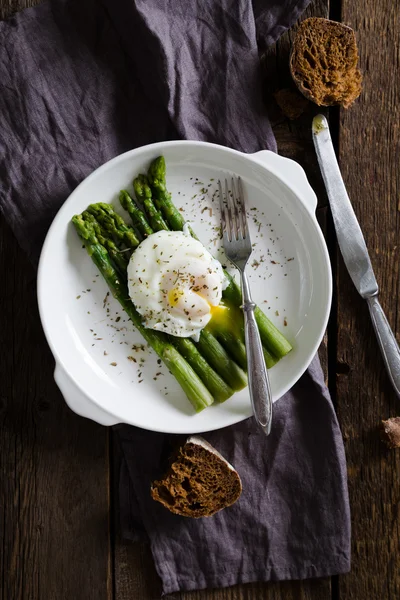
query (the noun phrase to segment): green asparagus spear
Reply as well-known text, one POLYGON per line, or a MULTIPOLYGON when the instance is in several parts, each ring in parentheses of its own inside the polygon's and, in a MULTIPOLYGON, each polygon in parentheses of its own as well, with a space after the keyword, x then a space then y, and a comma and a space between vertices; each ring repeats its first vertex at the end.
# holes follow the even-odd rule
POLYGON ((87 211, 92 214, 103 227, 107 231, 118 241, 131 248, 135 248, 139 245, 139 241, 136 236, 133 228, 127 225, 121 216, 116 213, 111 205, 104 203, 95 203, 97 204, 92 204, 88 207, 87 211))
POLYGON ((163 215, 170 229, 175 230, 182 230, 184 225, 185 221, 180 211, 176 208, 171 199, 171 195, 166 188, 166 166, 164 156, 160 156, 151 163, 148 172, 148 179, 156 207, 163 215))
POLYGON ((112 261, 119 272, 126 272, 126 268, 129 257, 126 257, 116 245, 113 240, 108 237, 106 232, 103 231, 101 227, 92 214, 85 210, 82 214, 83 219, 88 222, 92 224, 94 231, 99 242, 103 247, 105 247, 112 261))
POLYGON ((167 230, 169 229, 160 211, 159 212, 153 202, 151 189, 150 189, 146 175, 139 174, 137 178, 134 179, 133 184, 134 189, 137 200, 142 203, 149 221, 151 227, 154 231, 167 230))
MULTIPOLYGON (((273 355, 280 359, 287 355, 292 349, 292 347, 290 343, 261 310, 258 306, 257 306, 254 312, 259 329, 261 340, 265 348, 273 355)), ((223 298, 229 303, 235 306, 240 306, 242 302, 242 296, 240 288, 232 276, 226 271, 224 271, 229 283, 223 292, 223 298)))
POLYGON ((149 225, 147 221, 146 217, 142 210, 138 207, 129 194, 126 190, 121 190, 119 195, 119 199, 122 206, 129 214, 132 220, 134 226, 144 238, 148 237, 153 231, 149 225))
POLYGON ((187 362, 168 340, 167 336, 143 327, 140 316, 129 299, 126 287, 116 272, 111 262, 107 251, 98 241, 93 226, 80 215, 75 215, 72 221, 79 235, 83 241, 89 254, 107 283, 113 295, 119 302, 131 320, 149 344, 163 361, 182 387, 196 411, 200 411, 213 403, 213 398, 203 382, 187 362))
MULTIPOLYGON (((164 156, 159 156, 151 163, 148 173, 148 178, 155 200, 157 208, 162 212, 168 224, 172 230, 182 230, 185 222, 182 215, 172 202, 171 197, 166 188, 166 168, 164 156)), ((291 351, 292 347, 283 335, 272 323, 261 310, 258 306, 255 311, 255 315, 259 329, 262 342, 265 347, 268 351, 279 359, 283 357, 291 351)), ((224 271, 229 283, 223 294, 223 298, 235 306, 240 306, 242 302, 241 290, 231 275, 224 271)), ((191 228, 189 227, 192 236, 197 238, 191 228)))
MULTIPOLYGON (((226 302, 221 305, 224 309, 217 320, 212 319, 205 329, 211 332, 218 340, 227 352, 244 371, 247 371, 247 363, 246 348, 244 342, 244 318, 242 310, 239 307, 231 305, 226 302)), ((267 368, 272 368, 279 360, 273 355, 264 347, 262 347, 267 368)))
MULTIPOLYGON (((229 398, 235 392, 212 367, 208 363, 191 340, 184 338, 179 338, 171 336, 171 342, 184 357, 206 385, 215 400, 222 402, 229 398)), ((103 237, 103 232, 100 224, 97 222, 92 213, 86 211, 82 214, 84 221, 89 222, 89 226, 92 226, 96 234, 98 241, 104 246, 97 235, 96 230, 100 233, 100 237, 111 247, 113 252, 115 251, 115 246, 113 242, 103 237)), ((126 283, 126 271, 129 258, 125 257, 125 252, 121 252, 117 250, 118 262, 115 262, 120 280, 126 283)), ((126 297, 128 297, 128 290, 126 290, 126 297)), ((232 379, 235 383, 235 378, 232 379)))
MULTIPOLYGON (((225 349, 211 333, 203 330, 200 335, 200 339, 197 346, 199 352, 208 362, 214 370, 233 390, 237 391, 243 389, 247 384, 247 378, 244 372, 228 355, 225 349)), ((180 346, 178 349, 183 353, 182 346, 184 343, 188 343, 192 346, 196 347, 190 339, 185 342, 179 342, 180 346)), ((104 218, 100 211, 97 214, 101 224, 104 218)), ((111 227, 109 232, 113 234, 111 227)), ((92 204, 92 207, 97 206, 92 204)))
POLYGON ((213 365, 218 374, 234 389, 238 391, 247 386, 247 378, 246 374, 241 367, 232 360, 224 348, 217 339, 211 332, 203 328, 197 346, 201 354, 209 363, 213 365))
MULTIPOLYGON (((240 338, 231 333, 226 331, 222 331, 215 336, 228 353, 243 370, 247 372, 247 361, 245 344, 240 338)), ((278 361, 278 359, 263 347, 263 352, 265 361, 267 368, 272 368, 278 361)))
POLYGON ((224 380, 212 367, 207 361, 207 357, 202 355, 197 346, 188 338, 182 338, 174 336, 170 336, 171 342, 180 353, 187 361, 203 381, 205 372, 207 375, 206 384, 208 389, 211 393, 215 401, 219 402, 223 402, 233 395, 234 391, 241 389, 247 385, 247 381, 239 387, 234 387, 234 380, 230 378, 224 380))

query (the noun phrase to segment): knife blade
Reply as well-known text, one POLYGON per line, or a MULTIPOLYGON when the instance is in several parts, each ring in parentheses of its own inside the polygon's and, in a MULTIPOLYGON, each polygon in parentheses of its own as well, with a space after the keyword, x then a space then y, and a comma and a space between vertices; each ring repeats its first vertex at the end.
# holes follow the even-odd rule
POLYGON ((314 118, 312 128, 313 139, 319 164, 327 191, 339 246, 346 266, 356 288, 362 297, 366 298, 377 294, 379 290, 363 235, 352 206, 344 184, 336 157, 327 120, 323 115, 319 115, 314 118))
POLYGON ((339 247, 349 274, 359 294, 367 301, 374 328, 387 371, 396 394, 400 399, 400 350, 396 340, 377 297, 379 290, 362 231, 359 224, 344 184, 336 157, 327 120, 323 115, 318 115, 313 119, 312 128, 312 135, 317 157, 327 192, 334 223, 339 247))

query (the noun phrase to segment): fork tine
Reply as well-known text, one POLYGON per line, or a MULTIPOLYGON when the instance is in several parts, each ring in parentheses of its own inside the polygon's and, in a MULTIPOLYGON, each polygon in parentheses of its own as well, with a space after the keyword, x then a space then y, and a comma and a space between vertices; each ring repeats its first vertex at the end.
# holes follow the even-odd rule
POLYGON ((238 199, 239 203, 242 222, 242 232, 244 240, 249 235, 247 222, 246 207, 246 203, 244 195, 241 177, 239 175, 238 180, 238 199))
POLYGON ((238 206, 238 201, 239 203, 238 197, 235 180, 232 176, 231 183, 232 187, 233 209, 233 225, 235 237, 237 239, 242 239, 242 230, 238 206))
POLYGON ((227 210, 226 211, 226 218, 228 226, 228 237, 229 241, 235 239, 233 228, 232 214, 233 212, 232 207, 233 203, 232 202, 232 198, 229 192, 228 183, 226 178, 225 181, 225 197, 227 210))
POLYGON ((221 216, 222 234, 224 235, 228 234, 227 233, 226 210, 225 209, 223 192, 222 191, 222 187, 221 180, 218 180, 219 195, 220 207, 221 216))

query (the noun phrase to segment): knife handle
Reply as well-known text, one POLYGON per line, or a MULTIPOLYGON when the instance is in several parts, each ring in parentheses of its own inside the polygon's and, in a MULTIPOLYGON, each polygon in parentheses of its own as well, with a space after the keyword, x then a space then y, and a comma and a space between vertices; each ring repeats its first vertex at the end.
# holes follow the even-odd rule
POLYGON ((367 298, 369 310, 376 335, 385 364, 390 380, 397 395, 400 399, 400 349, 393 332, 389 324, 382 308, 378 300, 377 295, 367 298))

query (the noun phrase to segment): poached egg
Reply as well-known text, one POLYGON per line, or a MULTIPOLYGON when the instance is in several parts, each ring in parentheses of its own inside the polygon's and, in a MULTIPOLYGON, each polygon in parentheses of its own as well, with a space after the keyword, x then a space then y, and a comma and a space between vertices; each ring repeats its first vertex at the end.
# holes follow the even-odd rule
POLYGON ((223 290, 226 286, 226 279, 221 265, 199 241, 181 231, 159 231, 149 236, 141 242, 132 255, 127 270, 129 295, 137 310, 143 318, 143 326, 179 337, 191 337, 197 342, 201 331, 209 322, 214 312, 218 312, 223 290))

